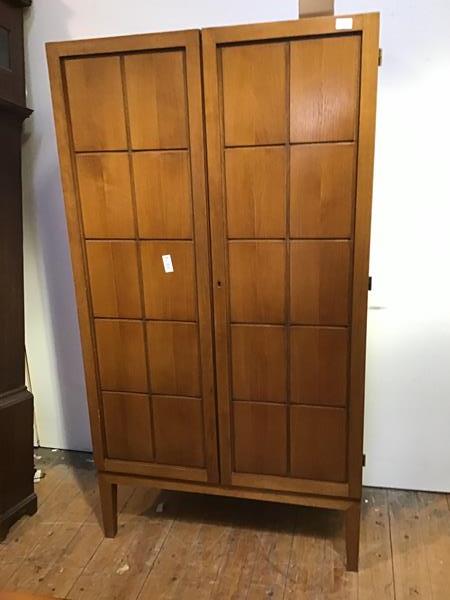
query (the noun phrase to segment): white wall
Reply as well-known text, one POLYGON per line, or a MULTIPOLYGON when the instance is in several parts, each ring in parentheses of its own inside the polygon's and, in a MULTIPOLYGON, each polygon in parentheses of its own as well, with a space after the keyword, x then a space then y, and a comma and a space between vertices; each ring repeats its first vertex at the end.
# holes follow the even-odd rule
MULTIPOLYGON (((450 191, 448 157, 445 145, 450 136, 447 108, 450 104, 450 39, 447 31, 450 20, 449 0, 416 1, 386 0, 336 0, 337 14, 381 10, 384 65, 380 72, 371 268, 375 290, 370 294, 365 445, 367 455, 366 484, 450 491, 450 286, 447 275, 450 256, 448 237, 450 214, 450 191)), ((73 290, 44 51, 45 41, 293 18, 297 16, 297 0, 225 0, 213 2, 206 0, 134 0, 128 3, 118 0, 35 0, 26 20, 29 105, 37 111, 27 125, 28 138, 25 144, 25 233, 27 345, 41 444, 82 450, 90 447, 89 431, 73 290)))

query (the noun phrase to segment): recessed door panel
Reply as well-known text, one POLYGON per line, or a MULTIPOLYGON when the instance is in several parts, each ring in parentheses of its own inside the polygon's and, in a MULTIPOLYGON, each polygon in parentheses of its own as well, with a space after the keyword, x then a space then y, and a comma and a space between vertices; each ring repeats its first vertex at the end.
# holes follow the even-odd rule
POLYGON ((248 402, 235 402, 233 403, 234 457, 234 467, 237 473, 258 473, 272 475, 287 475, 287 407, 278 405, 248 402))
POLYGON ((290 218, 290 237, 295 238, 348 238, 352 237, 355 182, 355 144, 303 144, 291 147, 290 218))
POLYGON ((291 279, 290 292, 291 320, 294 323, 313 325, 347 325, 349 321, 350 291, 351 243, 347 241, 309 241, 292 241, 290 245, 290 275, 291 279))
POLYGON ((362 42, 365 19, 353 19, 353 29, 341 33, 332 18, 205 31, 203 54, 211 220, 219 425, 222 481, 227 485, 341 495, 345 496, 357 477, 357 459, 347 468, 349 439, 356 440, 360 425, 362 396, 355 388, 361 363, 353 370, 363 347, 365 317, 356 306, 364 300, 368 245, 368 165, 371 149, 366 128, 360 139, 360 122, 367 128, 374 101, 362 92, 361 83, 366 65, 369 40, 362 42), (364 138, 367 155, 360 148, 364 138), (358 301, 353 297, 356 280, 358 301), (358 355, 352 351, 356 339, 358 355))
POLYGON ((347 328, 339 327, 294 327, 290 327, 290 386, 292 403, 322 405, 345 406, 347 401, 349 350, 349 336, 347 328))
POLYGON ((131 143, 133 149, 188 148, 188 128, 186 86, 186 81, 184 69, 184 54, 182 50, 167 52, 152 52, 127 55, 124 60, 124 66, 127 90, 131 143))
POLYGON ((285 327, 279 326, 257 325, 236 325, 231 326, 232 383, 234 400, 273 402, 281 403, 286 401, 286 364, 287 348, 285 327))
POLYGON ((200 399, 196 398, 171 397, 167 396, 153 396, 153 401, 155 425, 155 449, 157 462, 173 465, 180 465, 188 467, 204 467, 205 461, 203 430, 202 404, 200 399))
POLYGON ((360 37, 356 35, 348 36, 324 37, 290 42, 290 142, 332 142, 354 140, 357 133, 356 129, 358 114, 360 54, 360 37))
POLYGON ((189 155, 187 151, 168 152, 159 152, 154 151, 134 153, 133 158, 134 177, 136 190, 137 219, 140 238, 169 239, 173 238, 188 239, 193 238, 191 187, 189 160, 189 155))
POLYGON ((145 358, 144 329, 142 322, 104 319, 95 319, 95 327, 100 377, 100 383, 103 390, 112 391, 147 392, 148 388, 147 374, 145 358))
POLYGON ((287 164, 287 153, 285 148, 275 147, 255 147, 251 148, 232 148, 225 151, 227 217, 228 236, 231 238, 284 238, 286 234, 287 164))
POLYGON ((197 320, 197 306, 194 244, 190 242, 142 242, 141 247, 143 278, 143 286, 146 316, 153 319, 161 319, 193 321, 197 320), (171 257, 166 259, 162 257, 171 257))
POLYGON ((129 170, 129 159, 127 153, 100 153, 98 154, 78 154, 76 159, 77 163, 79 191, 84 233, 87 238, 135 238, 135 229, 132 200, 132 192, 129 170))
POLYGON ((232 322, 273 323, 280 323, 284 321, 285 315, 285 243, 275 241, 248 241, 242 242, 234 241, 228 243, 229 262, 230 314, 232 322))
POLYGON ((225 142, 226 146, 271 144, 283 142, 287 139, 287 122, 285 117, 287 92, 285 63, 287 52, 287 45, 283 43, 277 44, 251 44, 224 48, 221 53, 223 80, 222 78, 225 142))
POLYGON ((107 454, 109 458, 123 460, 150 462, 154 460, 152 444, 151 421, 151 411, 150 398, 143 394, 134 394, 103 392, 103 409, 104 413, 107 454))
POLYGON ((148 329, 149 365, 152 389, 154 393, 170 395, 174 394, 188 396, 200 396, 201 392, 198 332, 198 325, 194 323, 162 322, 150 322, 146 325, 148 329))
POLYGON ((86 246, 93 310, 94 315, 98 317, 142 318, 142 310, 139 283, 139 276, 137 246, 134 241, 88 241, 86 246))
POLYGON ((212 314, 209 249, 209 217, 207 211, 201 62, 199 31, 175 32, 50 44, 49 59, 76 289, 96 461, 100 471, 119 470, 144 476, 157 472, 158 477, 217 483, 219 478, 216 433, 216 415, 212 337, 212 314))
POLYGON ((299 406, 292 406, 290 415, 291 433, 291 469, 293 476, 307 479, 343 482, 346 478, 346 410, 338 408, 299 406))
POLYGON ((120 58, 116 56, 80 58, 65 61, 65 68, 68 98, 74 147, 75 151, 121 150, 127 148, 126 124, 120 62, 120 58))

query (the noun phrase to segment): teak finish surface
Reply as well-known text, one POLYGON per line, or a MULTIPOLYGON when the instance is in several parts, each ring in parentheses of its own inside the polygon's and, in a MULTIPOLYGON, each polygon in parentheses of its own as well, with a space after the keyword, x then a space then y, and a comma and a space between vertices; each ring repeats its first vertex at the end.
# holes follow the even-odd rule
POLYGON ((116 508, 117 484, 132 482, 184 490, 336 508, 347 511, 347 549, 349 569, 357 568, 361 484, 366 310, 378 42, 378 14, 354 15, 351 30, 337 32, 334 17, 210 29, 199 32, 177 32, 49 44, 47 49, 75 279, 96 463, 98 467, 105 531, 110 537, 117 531, 116 508), (170 255, 173 271, 162 264, 164 255, 170 255), (211 313, 215 320, 213 352, 211 313), (206 125, 207 165, 203 121, 206 125))
POLYGON ((108 41, 49 44, 48 54, 77 294, 96 462, 100 470, 121 466, 128 473, 137 465, 138 470, 169 478, 182 476, 216 483, 218 478, 209 274, 208 229, 204 156, 199 32, 187 32, 147 35, 108 41), (173 271, 165 271, 162 256, 170 254, 173 271))

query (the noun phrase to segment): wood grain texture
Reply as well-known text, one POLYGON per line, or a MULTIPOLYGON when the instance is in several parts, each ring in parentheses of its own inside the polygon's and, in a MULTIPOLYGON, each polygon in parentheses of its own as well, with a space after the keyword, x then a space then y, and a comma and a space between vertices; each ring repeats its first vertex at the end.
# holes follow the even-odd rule
POLYGON ((101 317, 142 318, 143 314, 140 294, 137 246, 135 241, 87 241, 86 248, 91 293, 94 316, 101 317))
POLYGON ((155 424, 155 449, 157 462, 177 465, 203 467, 205 463, 204 450, 203 422, 201 400, 197 398, 158 396, 153 396, 152 399, 155 424))
POLYGON ((392 566, 392 551, 390 537, 389 507, 386 489, 366 488, 363 492, 363 500, 361 504, 362 514, 360 545, 360 568, 358 578, 358 588, 360 600, 369 600, 373 598, 380 598, 380 600, 395 600, 394 577, 392 566))
MULTIPOLYGON (((392 551, 393 555, 393 569, 395 584, 395 596, 400 600, 413 597, 427 597, 427 590, 431 590, 431 580, 428 559, 421 524, 422 517, 420 513, 416 494, 405 491, 399 492, 388 491, 392 551)), ((433 597, 431 592, 428 597, 433 597)))
POLYGON ((284 238, 286 227, 286 197, 287 157, 285 148, 275 147, 254 147, 252 148, 234 148, 225 150, 225 168, 227 215, 228 238, 284 238))
POLYGON ((201 395, 198 325, 194 323, 150 322, 147 324, 148 340, 148 355, 151 384, 153 393, 174 395, 197 396, 201 395))
POLYGON ((120 65, 119 57, 110 56, 106 57, 82 58, 65 61, 65 73, 74 147, 75 151, 110 150, 117 150, 126 149, 127 145, 120 65))
POLYGON ((240 400, 283 403, 287 401, 286 392, 286 358, 287 348, 285 328, 281 326, 231 325, 231 342, 233 399, 240 400))
POLYGON ((291 471, 293 475, 302 478, 329 481, 346 481, 346 411, 339 408, 300 406, 292 406, 290 415, 291 437, 291 471))
POLYGON ((258 597, 278 597, 280 587, 284 586, 286 598, 318 597, 322 599, 363 600, 419 597, 415 589, 425 598, 445 598, 448 585, 447 555, 449 513, 446 494, 409 492, 371 488, 363 488, 359 573, 346 573, 342 540, 342 514, 312 508, 180 492, 161 492, 147 479, 147 485, 137 488, 126 485, 118 486, 119 535, 113 540, 105 540, 96 516, 99 508, 93 465, 86 461, 88 454, 39 449, 46 477, 36 486, 45 520, 24 518, 0 546, 0 586, 4 589, 44 595, 50 590, 52 596, 89 599, 118 593, 130 600, 136 600, 141 589, 143 598, 154 593, 170 596, 175 589, 180 597, 193 593, 193 588, 214 598, 233 598, 252 593, 258 597), (131 571, 120 575, 115 572, 126 563, 131 571), (164 513, 155 513, 155 505, 164 501, 164 513), (419 571, 413 572, 418 555, 423 558, 419 571), (412 577, 408 577, 403 569, 412 562, 412 577), (428 581, 420 575, 424 567, 430 574, 428 581), (200 585, 204 575, 210 577, 208 585, 200 585), (416 588, 417 575, 425 586, 416 588), (193 567, 197 573, 188 576, 193 567))
POLYGON ((96 319, 95 325, 101 386, 103 390, 114 391, 147 392, 148 387, 144 343, 144 327, 142 322, 120 320, 96 319))
POLYGON ((294 323, 314 325, 347 325, 349 321, 351 255, 352 251, 351 244, 346 241, 292 241, 290 245, 290 297, 291 319, 294 323))
POLYGON ((106 392, 102 393, 107 452, 108 457, 125 460, 152 461, 153 457, 152 443, 150 398, 146 395, 106 392))
POLYGON ((285 316, 285 243, 276 241, 233 241, 228 243, 230 291, 230 317, 232 322, 277 323, 283 323, 285 316))
MULTIPOLYGON (((111 240, 123 238, 136 239, 138 232, 132 154, 130 94, 134 94, 132 107, 145 112, 145 99, 140 90, 130 89, 138 82, 129 80, 125 58, 138 50, 142 57, 150 53, 159 56, 153 61, 142 60, 136 68, 138 73, 148 68, 157 73, 166 68, 173 71, 158 76, 166 90, 150 84, 148 107, 153 106, 153 115, 158 121, 165 113, 169 120, 157 132, 158 144, 165 144, 178 127, 172 108, 182 106, 175 96, 182 89, 185 148, 189 148, 190 194, 192 201, 196 251, 201 258, 191 279, 195 297, 195 319, 198 313, 202 365, 203 411, 205 426, 207 466, 210 481, 217 481, 217 452, 215 424, 214 388, 211 345, 211 308, 209 284, 208 233, 204 162, 199 31, 182 32, 146 35, 49 44, 47 49, 63 182, 80 321, 91 422, 93 433, 96 464, 103 469, 105 449, 98 392, 100 386, 96 344, 84 243, 84 235, 111 240), (101 100, 79 110, 92 110, 93 105, 103 114, 96 117, 100 128, 88 148, 74 147, 72 127, 77 127, 70 118, 70 102, 67 91, 65 65, 84 58, 98 60, 96 64, 85 62, 75 68, 75 78, 85 81, 75 93, 77 106, 82 105, 83 85, 90 85, 89 79, 93 79, 92 92, 101 100), (123 133, 124 145, 119 148, 128 151, 128 157, 108 143, 107 149, 115 152, 104 152, 104 137, 114 136, 118 129, 122 132, 121 120, 116 118, 117 106, 124 114, 123 133), (90 221, 92 228, 83 232, 85 221, 90 221), (80 167, 76 168, 77 157, 73 151, 79 152, 80 167), (96 79, 96 71, 103 71, 102 76, 96 79), (88 208, 83 205, 92 201, 88 208)), ((82 129, 89 125, 80 117, 82 129)), ((163 176, 172 177, 175 168, 163 176)), ((139 378, 145 372, 139 365, 139 378)), ((136 339, 139 348, 141 339, 139 334, 136 339)), ((92 134, 83 130, 80 136, 92 134)), ((114 380, 118 371, 113 367, 114 380)))
POLYGON ((136 195, 137 218, 140 237, 161 239, 168 238, 193 239, 191 190, 189 156, 187 152, 154 152, 141 152, 133 154, 133 164, 136 195))
MULTIPOLYGON (((244 28, 228 28, 226 33, 216 30, 205 33, 204 60, 206 97, 212 89, 212 102, 207 96, 205 100, 206 112, 206 122, 212 119, 216 128, 211 137, 208 129, 208 144, 212 138, 213 148, 209 155, 208 169, 214 171, 210 179, 214 260, 213 268, 217 340, 219 407, 222 481, 225 485, 231 482, 239 489, 239 484, 231 478, 231 461, 230 450, 232 443, 230 432, 230 384, 229 380, 231 356, 224 357, 229 351, 227 347, 229 343, 228 330, 230 322, 269 324, 283 324, 290 321, 312 325, 352 325, 352 344, 355 333, 353 323, 349 323, 349 315, 354 315, 354 306, 350 309, 350 295, 352 288, 350 281, 353 245, 345 241, 336 242, 339 246, 339 252, 322 253, 322 246, 310 247, 314 250, 301 265, 303 269, 296 269, 294 263, 299 257, 299 253, 294 257, 296 245, 305 243, 318 244, 330 244, 335 242, 306 241, 290 242, 287 248, 285 242, 279 241, 283 248, 282 252, 260 253, 255 251, 246 257, 244 253, 235 253, 233 259, 233 247, 239 249, 239 245, 252 244, 259 252, 259 247, 276 248, 277 241, 261 240, 257 242, 238 241, 225 243, 227 223, 223 223, 226 206, 226 201, 224 195, 225 183, 225 167, 223 159, 224 145, 281 144, 287 142, 288 118, 289 111, 288 104, 289 92, 289 77, 286 77, 289 65, 289 40, 284 38, 300 37, 304 35, 322 35, 335 34, 334 21, 318 19, 314 28, 312 23, 284 23, 244 28), (293 304, 292 300, 299 290, 297 285, 297 292, 293 291, 293 286, 288 283, 286 267, 290 268, 290 274, 302 276, 305 289, 312 288, 313 292, 306 299, 306 303, 313 307, 313 318, 317 315, 319 319, 296 320, 295 313, 299 308, 293 304), (247 136, 247 141, 229 141, 225 136, 225 141, 221 139, 221 126, 227 137, 226 112, 234 103, 236 108, 230 120, 231 128, 238 137, 247 136), (271 66, 279 62, 279 55, 282 56, 283 68, 277 79, 270 75, 271 66), (241 301, 247 304, 247 314, 236 316, 236 308, 233 304, 233 293, 236 306, 240 307, 241 301), (260 57, 264 52, 257 57, 253 54, 254 48, 267 48, 268 59, 264 62, 260 57), (270 112, 271 120, 266 118, 267 124, 261 127, 259 121, 264 111, 270 112), (241 78, 241 90, 236 83, 237 79, 236 74, 248 73, 248 77, 241 78), (248 113, 250 117, 240 126, 238 122, 241 117, 240 108, 242 114, 248 113), (268 140, 281 132, 283 138, 275 142, 268 140), (228 82, 235 78, 230 87, 225 80, 227 67, 230 75, 228 82), (282 110, 277 111, 273 107, 283 99, 282 110), (258 44, 248 43, 241 47, 234 42, 249 42, 258 41, 258 44), (322 297, 328 296, 330 286, 332 290, 332 298, 325 301, 322 297), (269 297, 269 292, 275 297, 274 308, 269 297), (218 40, 226 46, 217 51, 218 40), (268 87, 265 78, 273 87, 265 91, 264 86, 268 87), (226 250, 229 250, 229 266, 227 262, 226 250), (239 98, 244 89, 244 102, 239 98), (278 121, 283 122, 282 129, 277 126, 278 121), (232 59, 227 64, 226 54, 232 59), (343 305, 345 305, 345 319, 341 318, 344 312, 343 305), (209 51, 214 54, 213 59, 208 55, 209 51), (341 292, 345 289, 346 299, 341 292), (268 141, 261 141, 266 135, 268 141), (336 308, 337 304, 337 316, 333 312, 336 308), (252 51, 247 55, 248 47, 252 51), (285 82, 280 86, 280 79, 285 82), (220 65, 216 64, 218 56, 220 65), (341 252, 342 248, 349 249, 341 252), (283 92, 279 93, 282 86, 283 92)), ((198 70, 200 64, 198 50, 198 34, 186 34, 187 42, 182 76, 186 81, 182 91, 186 94, 188 119, 195 115, 198 128, 189 128, 189 146, 196 135, 195 152, 196 158, 192 165, 194 211, 195 243, 181 242, 175 243, 190 245, 193 257, 197 256, 197 266, 194 258, 182 261, 182 277, 177 280, 173 290, 163 290, 162 296, 156 294, 156 287, 149 292, 149 288, 155 283, 160 275, 157 268, 161 269, 162 264, 156 265, 156 260, 149 260, 144 249, 147 245, 160 242, 143 242, 140 256, 143 266, 144 296, 146 307, 146 316, 152 319, 166 319, 195 322, 200 318, 199 324, 203 333, 209 334, 204 325, 204 317, 210 311, 208 285, 208 261, 198 262, 198 256, 206 257, 208 245, 207 236, 206 205, 204 201, 204 180, 201 145, 198 141, 203 139, 197 135, 201 130, 201 99, 199 95, 200 85, 198 71, 196 76, 194 66, 198 70), (184 297, 178 306, 189 307, 189 314, 173 310, 173 305, 177 306, 178 298, 173 302, 175 287, 184 297), (159 304, 156 316, 149 314, 149 299, 159 304), (191 94, 193 80, 196 89, 193 102, 191 94), (198 232, 202 243, 197 246, 198 232), (198 188, 201 193, 196 196, 198 188), (197 218, 198 210, 201 216, 197 218), (194 54, 195 60, 191 61, 194 54)), ((214 409, 213 405, 197 400, 201 415, 210 425, 205 431, 205 439, 204 456, 209 453, 208 474, 214 478, 214 464, 215 443, 213 431, 215 426, 214 409)), ((367 39, 373 44, 375 38, 373 34, 372 20, 357 15, 354 19, 355 34, 338 35, 330 39, 340 39, 344 40, 352 38, 362 40, 363 54, 363 63, 365 54, 364 49, 367 39), (364 37, 366 28, 372 27, 369 39, 364 37)), ((349 421, 353 443, 357 447, 362 425, 360 396, 351 397, 349 421), (355 415, 359 415, 361 422, 356 422, 355 415)), ((99 53, 117 51, 117 42, 111 41, 100 41, 97 46, 88 41, 81 42, 76 48, 79 56, 96 46, 99 53)), ((142 39, 123 39, 121 52, 141 50, 142 39)), ((360 458, 354 459, 357 453, 351 452, 355 468, 351 470, 352 484, 352 498, 358 498, 357 480, 355 478, 357 464, 360 458)), ((202 365, 212 356, 202 334, 200 337, 202 365)), ((208 396, 212 399, 213 383, 202 371, 202 386, 208 396)), ((254 229, 253 235, 275 235, 271 229, 269 233, 258 233, 257 227, 263 232, 261 223, 257 226, 256 212, 252 222, 249 215, 250 228, 254 229)), ((282 443, 287 444, 291 437, 292 430, 286 417, 284 437, 282 443)), ((350 534, 351 546, 349 551, 351 562, 355 562, 353 553, 355 530, 353 523, 350 534)), ((163 40, 164 36, 144 37, 151 42, 149 49, 155 50, 154 44, 163 40)), ((128 86, 121 90, 125 95, 125 110, 130 111, 130 102, 128 86)), ((320 50, 321 61, 328 64, 331 51, 320 50), (328 60, 322 60, 325 55, 328 60)), ((298 409, 319 410, 312 407, 301 405, 292 407, 292 414, 298 409)), ((274 403, 266 403, 257 406, 286 409, 274 403)), ((165 42, 164 48, 173 48, 163 54, 177 53, 172 49, 177 46, 165 42)), ((344 481, 336 485, 342 486, 344 497, 348 492, 347 483, 344 481)), ((125 60, 122 56, 119 63, 123 66, 122 75, 126 75, 125 60)), ((285 456, 283 460, 288 463, 287 457, 291 455, 291 449, 285 447, 285 456)), ((333 437, 327 441, 327 452, 334 445, 333 437)), ((304 309, 305 295, 300 302, 300 312, 304 309)), ((268 497, 277 488, 273 487, 271 492, 267 489, 264 497, 268 497)), ((362 332, 359 326, 362 322, 357 322, 357 336, 362 332)), ((329 76, 329 87, 334 85, 333 78, 329 76)), ((319 128, 327 129, 319 124, 324 120, 318 116, 319 128)), ((316 95, 324 94, 325 84, 316 95)), ((284 495, 289 497, 289 491, 280 493, 280 498, 284 495)), ((338 224, 339 235, 343 235, 341 225, 338 224)), ((355 383, 353 373, 351 373, 351 386, 355 383)), ((277 476, 284 481, 293 482, 288 478, 277 476)), ((175 39, 180 43, 180 37, 173 34, 175 39)), ((76 47, 70 42, 67 49, 76 47)), ((278 214, 269 221, 281 218, 278 214)), ((322 107, 329 104, 322 99, 322 107)), ((358 243, 358 236, 355 237, 355 248, 358 243)), ((312 40, 301 40, 306 42, 315 41, 320 38, 312 40)), ((294 66, 291 60, 291 76, 294 66)), ((173 254, 169 249, 163 253, 173 254)), ((148 472, 147 477, 153 477, 152 473, 148 472)), ((364 72, 360 81, 364 82, 364 72)), ((176 244, 167 239, 168 244, 176 244)), ((161 263, 161 253, 157 258, 161 263)), ((177 265, 175 273, 180 273, 177 265)), ((324 480, 324 485, 332 485, 324 480)), ((359 212, 356 207, 356 220, 359 212)), ((360 114, 363 114, 363 102, 360 114)), ((276 475, 267 475, 267 477, 276 477, 276 475)), ((216 487, 210 486, 217 493, 216 487)), ((362 278, 361 270, 358 277, 362 278)), ((157 51, 152 54, 162 54, 157 51)), ((324 68, 324 74, 329 67, 324 68)), ((142 322, 137 324, 142 328, 142 322)), ((354 355, 352 350, 352 365, 354 355)), ((259 182, 258 177, 253 178, 259 182)), ((264 223, 265 228, 269 223, 264 223)), ((313 501, 318 501, 316 496, 313 501)), ((242 235, 248 235, 246 231, 242 235)))
POLYGON ((347 329, 343 328, 311 327, 290 327, 290 382, 291 402, 295 403, 320 405, 345 406, 347 402, 348 384, 349 344, 349 334, 347 329))
POLYGON ((248 402, 235 402, 233 403, 234 445, 234 455, 235 471, 240 472, 262 474, 285 475, 287 470, 287 451, 286 447, 287 411, 286 407, 278 405, 248 402))
POLYGON ((225 146, 282 143, 287 137, 285 113, 286 101, 286 53, 287 47, 285 43, 277 44, 258 44, 222 48, 221 53, 223 80, 223 101, 225 146))
MULTIPOLYGON (((324 327, 334 330, 351 324, 353 260, 353 235, 353 217, 355 197, 355 151, 359 125, 359 68, 363 37, 369 29, 369 44, 375 48, 373 28, 378 17, 357 15, 353 19, 353 33, 336 34, 334 18, 210 29, 202 32, 209 176, 211 209, 217 371, 222 470, 224 481, 238 485, 237 474, 233 474, 228 448, 233 444, 230 409, 233 372, 238 361, 227 333, 238 323, 285 323, 324 327), (229 156, 255 152, 254 146, 265 144, 250 133, 244 140, 230 139, 227 120, 237 129, 236 123, 245 118, 253 128, 253 118, 246 115, 247 99, 240 105, 227 102, 227 68, 239 70, 246 63, 243 57, 249 48, 273 46, 285 43, 285 39, 312 35, 318 38, 289 41, 291 51, 286 53, 284 65, 290 73, 288 104, 280 110, 290 125, 290 142, 303 145, 291 147, 289 187, 290 195, 289 233, 291 237, 311 238, 303 242, 291 241, 287 246, 289 275, 284 281, 289 298, 281 321, 253 316, 262 284, 260 269, 269 270, 275 262, 267 256, 250 264, 232 248, 247 241, 224 242, 229 237, 278 235, 274 233, 255 233, 255 204, 245 216, 237 194, 229 184, 241 166, 237 159, 231 169, 228 164, 229 156), (235 210, 241 210, 240 217, 246 228, 233 234, 228 221, 235 210), (311 137, 296 138, 296 127, 302 118, 304 129, 312 128, 311 137), (252 305, 245 317, 236 315, 236 304, 252 305), (306 77, 298 78, 303 61, 309 71, 306 77), (230 202, 230 192, 235 195, 234 207, 230 202), (226 52, 232 58, 227 66, 226 52), (229 148, 237 145, 249 146, 245 148, 229 148), (329 143, 312 146, 317 141, 329 143), (302 173, 302 161, 306 167, 302 173)), ((309 340, 301 351, 301 342, 289 350, 305 355, 315 373, 310 379, 308 395, 313 406, 347 406, 349 340, 346 333, 338 341, 339 351, 334 353, 327 346, 331 342, 309 340), (304 348, 309 345, 315 349, 310 356, 304 348), (319 369, 326 373, 322 379, 319 369)), ((340 446, 338 471, 346 478, 347 429, 332 428, 340 446)), ((289 379, 290 391, 297 395, 303 383, 300 374, 289 379)), ((359 401, 349 403, 352 423, 357 413, 362 421, 359 401)), ((259 58, 253 57, 254 72, 242 80, 249 81, 260 74, 259 58)), ((279 297, 280 283, 271 282, 272 298, 279 297)), ((336 439, 323 440, 329 453, 336 439)), ((350 527, 351 550, 354 546, 355 527, 350 527)), ((303 405, 291 408, 309 409, 306 399, 303 405)), ((254 92, 250 95, 249 106, 258 94, 254 92)), ((271 216, 263 225, 270 228, 271 216)), ((343 421, 347 420, 346 411, 342 409, 343 421)), ((246 130, 243 122, 238 133, 246 130)))
POLYGON ((127 55, 124 60, 130 124, 131 143, 133 149, 141 149, 186 148, 188 144, 188 129, 186 87, 186 77, 184 67, 184 50, 152 52, 127 55))
POLYGON ((135 234, 128 157, 126 153, 100 153, 98 154, 79 154, 76 158, 80 204, 81 208, 84 234, 86 238, 134 238, 135 234))
POLYGON ((358 114, 358 100, 360 49, 360 39, 358 35, 354 35, 293 41, 290 45, 291 63, 290 76, 290 113, 291 117, 290 136, 291 142, 305 142, 346 141, 355 139, 358 114))
POLYGON ((376 103, 378 68, 379 26, 379 14, 366 14, 364 18, 364 29, 362 41, 358 151, 358 168, 356 194, 354 257, 352 283, 352 312, 350 382, 349 397, 350 401, 348 457, 350 490, 353 498, 357 498, 361 496, 363 449, 365 379, 367 310, 371 215, 375 134, 376 103))
POLYGON ((324 144, 312 145, 304 144, 291 147, 290 170, 291 177, 290 188, 290 236, 294 238, 351 238, 353 234, 353 219, 355 184, 355 144, 324 144))
POLYGON ((170 241, 147 241, 140 244, 142 258, 143 286, 146 316, 153 319, 168 319, 192 321, 197 320, 197 303, 194 246, 192 242, 170 241), (165 273, 162 255, 170 255, 174 271, 165 273))

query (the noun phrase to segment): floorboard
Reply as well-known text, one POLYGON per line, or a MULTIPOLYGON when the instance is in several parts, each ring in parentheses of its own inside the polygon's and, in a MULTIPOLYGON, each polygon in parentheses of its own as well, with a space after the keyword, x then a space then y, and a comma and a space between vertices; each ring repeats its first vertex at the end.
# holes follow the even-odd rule
POLYGON ((360 569, 358 574, 346 572, 344 562, 343 515, 338 512, 229 498, 119 487, 119 529, 116 539, 105 539, 100 525, 100 510, 93 462, 89 454, 39 449, 35 463, 46 475, 36 486, 40 511, 33 517, 25 517, 12 528, 6 540, 0 544, 0 590, 21 591, 74 600, 260 600, 401 600, 414 598, 445 600, 450 597, 450 495, 365 488, 362 509, 360 569))

